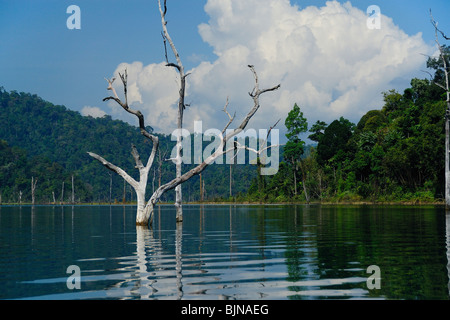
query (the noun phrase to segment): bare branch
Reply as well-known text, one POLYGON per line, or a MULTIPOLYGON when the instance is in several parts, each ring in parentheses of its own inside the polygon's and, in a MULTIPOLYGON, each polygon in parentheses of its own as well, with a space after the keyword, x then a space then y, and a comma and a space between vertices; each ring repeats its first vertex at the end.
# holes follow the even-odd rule
POLYGON ((438 28, 438 24, 434 19, 430 8, 430 12, 431 22, 435 28, 435 30, 441 34, 444 39, 449 40, 450 40, 450 37, 448 37, 444 34, 445 33, 438 28))
POLYGON ((258 155, 259 155, 265 151, 267 151, 269 149, 279 147, 284 145, 282 144, 279 144, 275 145, 267 146, 262 149, 255 150, 254 148, 251 148, 247 146, 241 146, 243 145, 238 146, 238 149, 243 149, 256 153, 258 155))
POLYGON ((443 90, 447 90, 444 86, 439 83, 434 81, 433 79, 433 75, 428 71, 424 70, 421 70, 422 72, 427 73, 430 77, 430 82, 431 82, 437 86, 443 89, 443 90))
POLYGON ((248 94, 252 97, 254 102, 254 106, 249 112, 243 120, 238 128, 234 129, 231 133, 225 136, 225 142, 242 131, 244 130, 250 120, 258 110, 260 106, 259 100, 260 96, 264 93, 273 91, 277 90, 282 86, 278 85, 271 88, 260 90, 259 87, 259 83, 258 76, 255 70, 253 65, 249 65, 249 67, 252 72, 254 76, 255 81, 255 85, 251 93, 248 94))
POLYGON ((127 73, 127 69, 126 68, 123 74, 119 73, 119 75, 122 81, 124 89, 125 102, 125 106, 126 104, 128 107, 127 91, 127 81, 128 77, 127 73))
POLYGON ((268 140, 268 138, 271 132, 277 125, 281 120, 280 118, 274 125, 270 127, 265 140, 262 146, 265 146, 267 144, 268 140))
POLYGON ((139 185, 137 181, 135 180, 130 176, 122 169, 118 167, 106 160, 102 157, 94 153, 90 152, 87 152, 90 156, 98 161, 107 168, 112 171, 116 173, 126 180, 126 181, 136 189, 139 185))
POLYGON ((169 67, 173 67, 176 68, 180 73, 181 71, 181 67, 178 65, 174 63, 168 63, 165 65, 169 67))
MULTIPOLYGON (((167 40, 168 41, 170 46, 177 61, 177 64, 169 63, 168 64, 168 66, 171 66, 177 68, 183 79, 184 75, 184 68, 177 50, 173 42, 167 29, 167 23, 165 19, 165 16, 167 12, 166 0, 164 2, 164 12, 161 6, 161 2, 162 1, 158 0, 159 9, 160 11, 163 30, 163 34, 164 42, 167 40)), ((166 55, 166 61, 168 62, 167 54, 166 55)), ((167 53, 167 49, 166 52, 167 53)))
POLYGON ((435 29, 435 40, 438 46, 440 54, 440 58, 442 59, 443 65, 443 69, 445 76, 445 87, 439 84, 437 84, 437 85, 445 90, 447 94, 447 109, 449 109, 450 111, 450 87, 449 72, 446 59, 444 50, 439 41, 438 32, 440 32, 445 39, 450 40, 450 39, 445 36, 442 31, 439 30, 437 26, 437 22, 435 21, 433 17, 430 8, 430 12, 431 22, 435 29))
POLYGON ((161 32, 161 35, 163 39, 163 43, 165 52, 165 57, 167 65, 169 63, 168 59, 168 55, 167 48, 166 40, 165 36, 163 32, 161 32))
POLYGON ((267 135, 266 138, 258 150, 256 150, 253 148, 248 147, 244 145, 244 146, 238 143, 238 149, 244 149, 255 153, 258 155, 269 149, 279 147, 283 145, 284 144, 280 144, 267 146, 266 145, 268 141, 268 137, 269 137, 271 132, 277 125, 281 119, 279 119, 274 125, 270 127, 267 135))
POLYGON ((133 157, 135 160, 136 164, 136 168, 140 170, 142 170, 144 167, 139 154, 134 144, 132 144, 132 153, 133 157))
POLYGON ((231 124, 234 120, 236 115, 236 111, 233 116, 233 118, 227 110, 228 104, 229 106, 229 100, 227 96, 227 100, 223 110, 227 115, 229 117, 229 121, 222 131, 222 135, 224 134, 227 129, 231 124))
POLYGON ((116 92, 113 86, 114 78, 110 80, 105 78, 107 80, 108 84, 107 90, 111 90, 114 96, 107 97, 102 100, 107 101, 112 100, 116 101, 123 109, 129 113, 134 115, 138 118, 141 134, 151 140, 154 144, 158 144, 158 138, 147 131, 145 127, 145 122, 143 114, 138 110, 134 110, 129 107, 127 100, 127 71, 126 68, 123 74, 119 73, 121 79, 124 87, 125 103, 121 101, 116 92))
POLYGON ((159 140, 157 137, 153 136, 154 137, 153 144, 152 152, 148 160, 146 167, 147 170, 149 170, 153 164, 155 158, 159 147, 159 140))

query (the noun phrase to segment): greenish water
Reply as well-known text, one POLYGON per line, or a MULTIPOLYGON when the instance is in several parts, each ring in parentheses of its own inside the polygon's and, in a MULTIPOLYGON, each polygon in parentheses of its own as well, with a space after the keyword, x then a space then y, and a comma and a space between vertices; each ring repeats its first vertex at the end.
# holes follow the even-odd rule
POLYGON ((232 299, 244 300, 272 299, 448 299, 447 216, 442 207, 377 207, 297 206, 193 205, 184 207, 184 223, 177 226, 173 206, 162 206, 157 210, 154 225, 150 229, 135 226, 135 208, 126 206, 0 207, 0 299, 201 299, 205 300, 232 299), (378 266, 381 274, 380 289, 369 289, 367 281, 371 274, 366 271, 371 264, 378 266), (67 268, 73 265, 79 267, 80 277, 68 282, 80 284, 80 289, 67 287, 68 278, 77 274, 68 273, 67 268))

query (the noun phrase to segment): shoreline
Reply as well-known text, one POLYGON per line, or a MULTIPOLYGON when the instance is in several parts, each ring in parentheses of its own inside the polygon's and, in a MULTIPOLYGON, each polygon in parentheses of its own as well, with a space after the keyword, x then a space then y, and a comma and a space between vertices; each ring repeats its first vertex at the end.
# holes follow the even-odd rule
MULTIPOLYGON (((379 205, 392 206, 445 206, 445 201, 441 200, 429 201, 412 200, 396 201, 328 201, 314 201, 309 203, 302 201, 272 202, 250 201, 195 201, 182 203, 185 205, 313 205, 336 206, 375 206, 379 205)), ((97 202, 91 202, 87 203, 40 203, 36 204, 28 203, 1 203, 0 208, 3 206, 51 206, 55 207, 66 206, 136 206, 136 203, 119 203, 97 202)), ((157 204, 163 206, 174 205, 174 202, 166 202, 157 204)))

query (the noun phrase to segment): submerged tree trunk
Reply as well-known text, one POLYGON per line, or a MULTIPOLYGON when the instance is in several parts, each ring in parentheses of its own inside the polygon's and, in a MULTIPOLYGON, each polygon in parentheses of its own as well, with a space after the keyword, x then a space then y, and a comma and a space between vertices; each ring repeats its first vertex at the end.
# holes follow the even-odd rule
MULTIPOLYGON (((146 165, 144 165, 136 148, 132 143, 131 152, 136 164, 136 169, 139 169, 140 180, 138 182, 122 169, 111 163, 95 153, 87 152, 90 156, 98 161, 110 170, 118 174, 135 190, 137 197, 137 212, 136 225, 144 225, 142 216, 148 216, 146 211, 145 196, 149 171, 153 164, 159 145, 159 138, 146 131, 144 117, 140 111, 133 110, 128 106, 127 93, 127 73, 125 69, 124 75, 119 73, 124 88, 125 102, 121 101, 112 85, 115 79, 110 80, 106 79, 109 85, 107 89, 112 91, 114 95, 104 99, 103 101, 114 100, 126 111, 138 117, 140 131, 142 135, 153 142, 152 150, 146 165)), ((148 220, 144 223, 148 226, 148 220)))
POLYGON ((35 205, 35 193, 37 181, 38 179, 35 180, 33 176, 32 178, 31 185, 32 201, 32 205, 35 205))
MULTIPOLYGON (((186 79, 187 75, 185 74, 183 65, 178 52, 173 42, 167 29, 167 22, 165 18, 167 13, 166 0, 164 3, 164 9, 162 8, 160 0, 158 2, 161 18, 161 22, 163 30, 162 36, 163 36, 167 66, 173 67, 178 71, 180 78, 180 84, 178 106, 178 113, 177 126, 178 132, 176 150, 176 177, 180 178, 182 174, 182 158, 181 154, 182 150, 182 137, 181 133, 183 128, 183 119, 185 107, 186 79), (177 63, 169 63, 168 55, 167 54, 166 41, 168 42, 176 59, 177 63)), ((183 222, 182 199, 182 189, 181 184, 175 187, 175 192, 176 198, 175 202, 176 212, 176 222, 183 222)))
MULTIPOLYGON (((235 140, 231 148, 227 143, 246 128, 248 123, 260 107, 259 99, 262 94, 279 89, 280 85, 267 89, 260 89, 257 74, 252 65, 248 65, 255 79, 255 84, 253 89, 249 94, 253 101, 253 106, 246 116, 237 128, 232 130, 227 130, 234 119, 226 110, 226 105, 224 109, 230 119, 222 132, 221 141, 221 145, 216 149, 214 153, 194 168, 186 173, 182 174, 181 169, 181 142, 181 132, 179 132, 179 140, 177 140, 177 173, 176 178, 166 184, 160 185, 158 189, 154 192, 149 201, 145 204, 145 192, 147 185, 148 174, 153 162, 159 146, 159 138, 146 131, 144 117, 140 111, 132 110, 129 106, 127 100, 127 73, 119 74, 123 84, 124 89, 125 101, 121 101, 112 85, 115 79, 105 79, 109 82, 108 90, 113 91, 113 96, 107 97, 102 101, 114 100, 126 111, 138 117, 141 134, 153 142, 153 148, 147 164, 144 168, 134 144, 132 147, 132 154, 135 159, 136 167, 140 173, 140 182, 136 181, 123 170, 96 154, 88 152, 89 155, 100 162, 107 168, 123 177, 134 189, 137 195, 137 204, 136 225, 140 225, 147 226, 152 224, 155 207, 165 192, 169 190, 176 189, 176 194, 177 222, 182 222, 181 189, 181 184, 185 182, 194 176, 200 174, 208 166, 219 157, 230 152, 239 149, 245 149, 253 151, 259 155, 270 147, 263 148, 262 150, 253 150, 248 147, 239 145, 235 140)), ((165 17, 167 9, 165 0, 164 3, 164 11, 161 6, 161 1, 158 1, 164 31, 163 36, 165 45, 166 39, 170 44, 177 60, 178 64, 170 63, 166 65, 176 68, 180 74, 181 80, 178 108, 178 129, 182 128, 182 122, 185 105, 184 101, 185 93, 186 76, 178 54, 167 31, 165 17)), ((166 61, 167 59, 167 51, 166 49, 166 61)))

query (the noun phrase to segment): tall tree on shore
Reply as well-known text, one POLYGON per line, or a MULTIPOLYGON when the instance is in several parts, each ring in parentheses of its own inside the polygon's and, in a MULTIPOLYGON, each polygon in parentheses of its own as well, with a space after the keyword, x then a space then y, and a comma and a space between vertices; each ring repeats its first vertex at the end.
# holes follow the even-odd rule
POLYGON ((309 132, 313 133, 308 136, 308 139, 318 143, 321 139, 324 134, 324 130, 327 128, 327 124, 324 121, 318 120, 317 121, 315 124, 313 124, 309 131, 309 132))
POLYGON ((294 187, 294 196, 298 195, 297 194, 297 173, 299 166, 302 173, 302 182, 305 195, 308 202, 309 200, 307 190, 305 184, 305 173, 301 164, 301 156, 303 155, 305 142, 300 138, 300 134, 307 132, 308 126, 307 119, 303 117, 303 112, 301 112, 300 108, 296 103, 293 108, 289 113, 285 121, 285 125, 288 131, 287 130, 286 136, 288 140, 284 148, 284 156, 287 162, 291 164, 293 169, 294 187))

